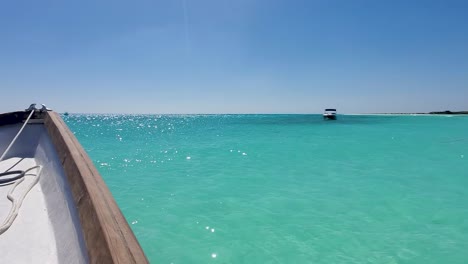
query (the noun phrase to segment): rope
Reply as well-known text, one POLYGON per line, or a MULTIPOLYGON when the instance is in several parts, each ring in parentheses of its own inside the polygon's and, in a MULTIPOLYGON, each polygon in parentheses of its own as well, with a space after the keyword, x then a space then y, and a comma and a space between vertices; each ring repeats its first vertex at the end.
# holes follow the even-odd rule
POLYGON ((0 184, 4 184, 8 183, 13 182, 25 176, 25 171, 17 170, 15 171, 8 171, 1 173, 0 172, 0 177, 17 174, 16 176, 5 179, 0 179, 0 184))
POLYGON ((6 155, 17 139, 27 124, 29 120, 32 116, 35 110, 33 109, 23 125, 14 138, 4 152, 0 158, 0 161, 2 161, 6 155))
POLYGON ((19 184, 24 181, 25 177, 22 178, 17 181, 14 186, 10 190, 7 195, 7 198, 12 202, 12 206, 9 213, 7 217, 0 228, 0 235, 4 233, 7 229, 8 230, 16 218, 18 214, 20 208, 24 199, 31 189, 36 185, 39 180, 40 175, 42 168, 43 167, 39 165, 30 168, 25 171, 24 170, 25 176, 30 176, 27 172, 37 168, 37 172, 35 176, 36 176, 32 183, 28 186, 25 192, 24 192, 22 196, 21 195, 17 201, 12 195, 14 191, 19 184))
MULTIPOLYGON (((0 184, 9 183, 17 180, 14 185, 7 194, 7 198, 12 202, 12 206, 10 210, 8 215, 0 227, 0 235, 10 228, 17 216, 24 199, 33 187, 37 184, 43 166, 35 166, 23 171, 13 171, 0 173, 0 176, 6 176, 19 173, 19 175, 0 181, 0 184), (19 184, 25 180, 25 176, 30 176, 26 173, 34 169, 37 169, 36 177, 28 187, 27 187, 25 192, 18 198, 20 199, 15 199, 12 195, 14 191, 19 184)), ((17 139, 22 132, 25 127, 34 113, 36 109, 32 109, 28 117, 22 126, 8 146, 0 158, 0 162, 2 161, 17 139)))

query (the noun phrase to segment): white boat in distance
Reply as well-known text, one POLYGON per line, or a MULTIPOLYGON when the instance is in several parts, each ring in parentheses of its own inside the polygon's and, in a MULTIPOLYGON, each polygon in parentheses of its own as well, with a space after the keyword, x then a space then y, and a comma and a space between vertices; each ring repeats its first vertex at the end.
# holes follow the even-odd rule
POLYGON ((29 110, 0 114, 0 190, 0 263, 149 263, 137 240, 107 187, 83 148, 58 114, 46 108, 38 109, 32 104, 29 110))
POLYGON ((331 109, 331 108, 329 109, 325 109, 325 111, 323 115, 323 118, 326 120, 336 120, 336 109, 331 109))

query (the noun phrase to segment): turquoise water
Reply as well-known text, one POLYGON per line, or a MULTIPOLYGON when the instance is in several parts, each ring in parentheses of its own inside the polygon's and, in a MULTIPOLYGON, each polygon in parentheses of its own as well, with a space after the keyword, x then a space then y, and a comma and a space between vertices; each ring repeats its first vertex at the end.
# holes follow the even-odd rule
POLYGON ((99 169, 151 262, 156 263, 427 263, 468 263, 468 116, 340 116, 338 121, 323 121, 319 115, 80 115, 71 115, 64 118, 99 169))

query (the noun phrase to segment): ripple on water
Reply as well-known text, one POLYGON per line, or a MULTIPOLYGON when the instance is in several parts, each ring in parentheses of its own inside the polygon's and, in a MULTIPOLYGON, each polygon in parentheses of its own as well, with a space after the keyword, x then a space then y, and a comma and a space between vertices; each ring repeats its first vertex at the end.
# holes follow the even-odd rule
POLYGON ((446 141, 466 138, 468 123, 466 118, 343 116, 337 123, 323 122, 318 115, 188 115, 184 116, 152 115, 71 115, 64 119, 97 166, 151 262, 172 263, 206 263, 208 258, 230 263, 360 263, 364 260, 375 263, 465 263, 468 258, 467 222, 459 219, 468 219, 466 207, 468 179, 466 173, 468 166, 464 158, 467 141, 446 141))

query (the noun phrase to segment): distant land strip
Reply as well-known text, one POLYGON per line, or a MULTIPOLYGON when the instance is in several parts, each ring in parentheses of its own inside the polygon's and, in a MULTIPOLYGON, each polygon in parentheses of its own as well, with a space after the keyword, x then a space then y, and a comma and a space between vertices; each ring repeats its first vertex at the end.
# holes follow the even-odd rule
POLYGON ((423 112, 417 113, 375 113, 378 114, 400 114, 409 115, 407 114, 414 115, 419 115, 417 114, 424 115, 429 115, 427 114, 436 115, 468 115, 468 111, 451 111, 447 110, 445 111, 437 111, 426 113, 421 113, 423 112))
POLYGON ((453 112, 448 110, 447 111, 437 112, 429 112, 429 114, 445 114, 443 115, 447 114, 456 115, 458 114, 458 115, 462 114, 460 115, 468 114, 468 111, 457 111, 453 112))

